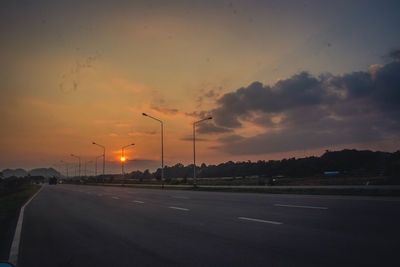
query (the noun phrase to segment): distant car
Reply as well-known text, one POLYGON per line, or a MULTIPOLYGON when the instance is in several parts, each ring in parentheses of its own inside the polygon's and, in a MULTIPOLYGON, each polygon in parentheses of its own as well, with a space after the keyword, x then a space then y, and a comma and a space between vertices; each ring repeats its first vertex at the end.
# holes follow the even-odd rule
POLYGON ((50 177, 49 180, 49 185, 56 185, 57 183, 57 178, 55 177, 50 177))

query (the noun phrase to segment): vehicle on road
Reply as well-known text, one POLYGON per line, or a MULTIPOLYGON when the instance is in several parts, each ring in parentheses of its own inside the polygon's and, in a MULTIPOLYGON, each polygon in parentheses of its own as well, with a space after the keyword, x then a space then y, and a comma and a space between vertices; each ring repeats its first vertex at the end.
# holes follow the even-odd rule
POLYGON ((56 185, 57 183, 58 178, 57 180, 57 178, 53 176, 54 177, 50 177, 49 180, 49 185, 56 185))

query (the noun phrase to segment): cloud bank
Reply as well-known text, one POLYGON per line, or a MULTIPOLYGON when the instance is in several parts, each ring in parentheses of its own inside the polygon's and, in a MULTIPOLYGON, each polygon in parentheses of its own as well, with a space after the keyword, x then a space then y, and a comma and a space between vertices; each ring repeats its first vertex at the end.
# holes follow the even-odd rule
POLYGON ((280 80, 271 86, 256 82, 232 92, 222 95, 217 101, 217 107, 213 110, 201 112, 197 115, 211 114, 214 118, 213 124, 199 125, 199 132, 206 133, 232 133, 219 138, 220 145, 214 148, 234 155, 247 154, 259 154, 307 149, 347 144, 375 142, 399 137, 400 128, 400 49, 390 52, 392 59, 389 63, 372 65, 367 71, 354 72, 341 75, 326 74, 314 76, 307 72, 301 72, 287 79, 280 80), (263 133, 248 137, 237 135, 234 131, 243 127, 244 123, 249 123, 264 129, 263 133))

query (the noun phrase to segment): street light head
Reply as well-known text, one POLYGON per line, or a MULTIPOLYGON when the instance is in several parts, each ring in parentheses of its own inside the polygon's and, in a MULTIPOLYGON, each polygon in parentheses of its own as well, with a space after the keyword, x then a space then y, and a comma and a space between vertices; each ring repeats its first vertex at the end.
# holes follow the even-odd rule
POLYGON ((71 156, 74 156, 74 154, 71 154, 71 156))
POLYGON ((136 144, 132 143, 131 146, 134 146, 136 144))
POLYGON ((96 144, 93 140, 92 144, 96 144))
POLYGON ((211 116, 207 118, 207 120, 211 120, 212 118, 212 116, 211 116))
POLYGON ((145 113, 142 113, 143 116, 149 116, 145 113))

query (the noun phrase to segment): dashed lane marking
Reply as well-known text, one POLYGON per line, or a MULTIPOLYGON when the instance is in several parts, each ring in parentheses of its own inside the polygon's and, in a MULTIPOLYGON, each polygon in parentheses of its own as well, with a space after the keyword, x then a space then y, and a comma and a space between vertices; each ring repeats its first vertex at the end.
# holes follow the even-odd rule
POLYGON ((274 204, 274 206, 282 207, 286 207, 301 208, 314 209, 318 209, 325 210, 329 208, 325 207, 311 206, 295 205, 279 204, 274 204))
POLYGON ((171 206, 167 208, 173 209, 185 211, 189 211, 189 209, 185 208, 171 206))
POLYGON ((258 222, 263 223, 267 223, 271 224, 280 225, 284 223, 275 221, 264 220, 251 218, 243 217, 238 217, 238 219, 243 220, 258 222))

